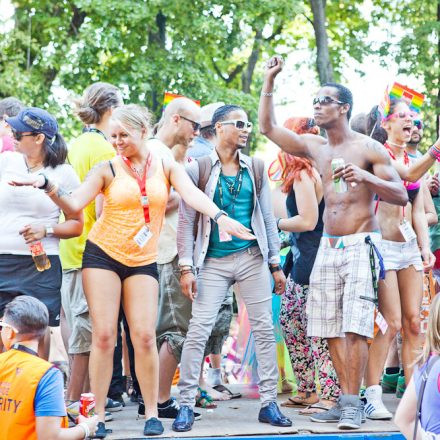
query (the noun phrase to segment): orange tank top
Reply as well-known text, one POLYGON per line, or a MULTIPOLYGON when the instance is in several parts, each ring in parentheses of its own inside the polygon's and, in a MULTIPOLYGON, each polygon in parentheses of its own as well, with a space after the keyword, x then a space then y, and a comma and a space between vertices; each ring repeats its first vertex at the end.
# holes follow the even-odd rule
MULTIPOLYGON (((40 381, 44 375, 53 365, 46 361, 34 355, 17 350, 12 349, 4 353, 0 354, 0 438, 3 440, 37 440, 36 427, 36 420, 34 410, 34 400, 37 388, 40 381)), ((61 423, 61 427, 66 428, 68 427, 67 417, 63 417, 61 423)))
POLYGON ((136 179, 125 170, 121 157, 117 157, 112 160, 115 176, 111 183, 104 191, 104 202, 102 214, 91 229, 88 239, 99 247, 108 255, 115 260, 129 267, 135 267, 150 264, 157 261, 159 235, 161 230, 169 195, 170 185, 164 172, 161 160, 157 157, 153 156, 156 167, 154 174, 146 178, 146 192, 149 200, 150 220, 149 228, 152 234, 145 246, 141 247, 135 242, 134 237, 145 224, 143 209, 141 202, 141 193, 136 179))

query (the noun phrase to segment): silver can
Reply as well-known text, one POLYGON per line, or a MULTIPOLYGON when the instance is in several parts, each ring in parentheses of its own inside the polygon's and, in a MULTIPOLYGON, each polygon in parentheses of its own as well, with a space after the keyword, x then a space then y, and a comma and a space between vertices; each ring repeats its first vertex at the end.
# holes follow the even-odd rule
MULTIPOLYGON (((343 178, 336 178, 338 179, 333 179, 333 185, 335 192, 339 193, 343 193, 348 191, 348 189, 347 184, 343 178)), ((343 158, 336 158, 331 161, 332 175, 333 175, 336 169, 340 168, 345 166, 345 162, 343 158)))

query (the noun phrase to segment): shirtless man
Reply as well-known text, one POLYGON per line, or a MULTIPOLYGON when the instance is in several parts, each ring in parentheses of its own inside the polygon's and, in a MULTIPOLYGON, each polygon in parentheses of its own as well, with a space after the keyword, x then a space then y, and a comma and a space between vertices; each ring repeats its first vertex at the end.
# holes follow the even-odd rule
POLYGON ((367 338, 373 337, 374 311, 377 295, 376 283, 379 276, 379 257, 376 245, 380 246, 379 226, 374 214, 373 198, 375 194, 388 203, 405 206, 408 200, 406 190, 396 171, 391 164, 389 155, 381 144, 348 128, 353 103, 351 91, 338 84, 326 84, 319 90, 314 101, 314 117, 317 125, 326 131, 327 139, 314 135, 299 135, 276 124, 273 107, 272 93, 275 78, 284 66, 281 57, 273 57, 267 65, 259 110, 260 131, 289 154, 311 158, 322 176, 325 205, 324 220, 325 230, 311 276, 307 308, 309 336, 327 337, 332 360, 339 378, 342 394, 337 405, 325 413, 313 416, 313 421, 328 422, 338 422, 339 429, 353 429, 360 428, 363 415, 363 407, 358 395, 368 356, 367 338), (334 179, 342 178, 347 182, 348 190, 342 194, 334 191, 334 179), (331 161, 335 158, 343 158, 346 165, 332 173, 331 161))

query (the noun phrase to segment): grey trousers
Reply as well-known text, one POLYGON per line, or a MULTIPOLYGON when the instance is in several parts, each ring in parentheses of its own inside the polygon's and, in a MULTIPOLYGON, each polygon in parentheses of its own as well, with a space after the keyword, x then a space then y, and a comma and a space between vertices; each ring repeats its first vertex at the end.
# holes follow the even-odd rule
POLYGON ((194 407, 203 355, 206 343, 216 320, 217 314, 230 286, 236 282, 247 309, 249 320, 255 340, 258 365, 260 402, 264 406, 276 400, 277 394, 278 371, 276 356, 276 346, 273 328, 272 315, 270 275, 267 264, 263 260, 258 245, 244 251, 238 252, 222 258, 207 258, 198 276, 197 281, 198 292, 192 307, 192 316, 183 349, 180 370, 180 380, 178 384, 180 395, 180 404, 194 407))

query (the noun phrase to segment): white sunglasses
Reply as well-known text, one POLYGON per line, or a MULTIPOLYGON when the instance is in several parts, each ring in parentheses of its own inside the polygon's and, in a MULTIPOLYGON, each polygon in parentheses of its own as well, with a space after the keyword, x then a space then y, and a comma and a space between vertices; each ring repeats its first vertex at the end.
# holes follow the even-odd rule
POLYGON ((251 133, 253 126, 252 122, 245 121, 239 120, 227 120, 225 121, 221 121, 219 122, 223 125, 234 125, 237 129, 242 130, 246 130, 251 133))

